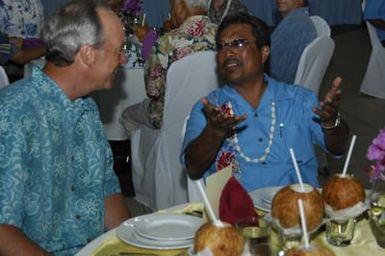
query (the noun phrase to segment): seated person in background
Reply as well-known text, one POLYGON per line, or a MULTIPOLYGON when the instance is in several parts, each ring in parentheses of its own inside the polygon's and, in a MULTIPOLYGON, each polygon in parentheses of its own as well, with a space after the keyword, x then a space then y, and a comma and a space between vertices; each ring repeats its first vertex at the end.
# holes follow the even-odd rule
POLYGON ((36 67, 30 79, 23 79, 0 91, 0 120, 5 123, 0 130, 0 149, 1 153, 0 178, 0 255, 74 255, 78 250, 105 231, 116 227, 130 216, 120 191, 118 180, 113 171, 111 150, 105 137, 96 104, 88 95, 93 91, 110 88, 119 66, 127 61, 122 51, 124 40, 122 25, 115 13, 97 0, 75 0, 69 2, 47 21, 43 35, 48 46, 47 63, 42 70, 36 67))
POLYGON ((307 1, 305 0, 277 0, 277 8, 283 18, 275 29, 271 35, 271 50, 269 66, 270 64, 270 76, 280 81, 287 83, 294 83, 297 68, 300 57, 305 47, 317 37, 316 30, 308 14, 307 1))
POLYGON ((262 187, 286 185, 298 182, 288 148, 294 149, 298 163, 304 182, 317 186, 317 161, 313 146, 317 144, 327 151, 335 155, 344 154, 348 141, 348 128, 340 118, 338 110, 341 93, 340 88, 341 78, 336 78, 320 105, 314 93, 302 87, 288 84, 274 80, 264 73, 264 65, 269 55, 269 37, 267 25, 256 17, 243 13, 225 17, 216 34, 218 67, 220 76, 226 83, 223 87, 212 92, 193 107, 187 126, 182 154, 189 175, 193 180, 209 175, 229 165, 232 167, 234 176, 248 192, 262 187))
POLYGON ((45 46, 40 37, 44 19, 44 9, 41 0, 32 0, 28 1, 24 0, 2 0, 0 3, 0 15, 1 19, 0 26, 0 32, 6 34, 10 38, 16 39, 17 51, 18 53, 19 49, 25 50, 15 57, 14 61, 6 62, 5 67, 12 82, 23 77, 23 64, 28 63, 30 60, 38 58, 45 52, 45 46))
POLYGON ((138 104, 129 107, 122 113, 121 122, 131 137, 133 131, 141 124, 157 129, 161 128, 164 108, 164 99, 166 87, 166 74, 168 69, 172 63, 190 54, 200 51, 215 50, 215 33, 217 26, 211 22, 207 16, 207 0, 171 0, 171 18, 175 29, 170 32, 165 34, 158 39, 153 48, 145 68, 145 80, 146 91, 149 98, 138 104))
POLYGON ((40 0, 32 0, 28 1, 24 0, 2 0, 0 3, 0 17, 2 17, 0 24, 0 32, 7 34, 11 37, 28 38, 40 38, 42 28, 44 20, 44 11, 43 6, 40 0))
POLYGON ((369 21, 372 25, 376 27, 377 32, 379 39, 384 47, 385 47, 385 0, 366 0, 365 4, 364 15, 364 20, 369 21))
POLYGON ((36 59, 44 55, 46 51, 46 47, 44 43, 38 47, 27 48, 29 47, 23 47, 23 43, 24 39, 20 38, 10 38, 6 35, 0 32, 0 64, 4 65, 9 61, 22 65, 27 63, 32 60, 36 59))
POLYGON ((208 15, 211 21, 219 25, 225 16, 235 14, 233 13, 244 12, 249 13, 249 11, 247 7, 239 0, 209 0, 209 2, 208 15))

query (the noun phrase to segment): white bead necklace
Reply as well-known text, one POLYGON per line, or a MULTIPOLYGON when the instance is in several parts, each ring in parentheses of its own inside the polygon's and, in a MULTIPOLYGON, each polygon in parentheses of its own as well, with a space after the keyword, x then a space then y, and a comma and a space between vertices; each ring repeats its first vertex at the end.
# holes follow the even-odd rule
POLYGON ((228 138, 233 145, 234 145, 235 149, 246 162, 249 162, 258 163, 262 161, 265 161, 269 153, 270 153, 273 142, 275 126, 276 122, 275 103, 276 102, 272 101, 271 106, 271 125, 269 135, 269 139, 268 146, 265 148, 264 153, 261 157, 253 159, 245 155, 240 146, 238 140, 237 133, 235 132, 232 137, 228 138))

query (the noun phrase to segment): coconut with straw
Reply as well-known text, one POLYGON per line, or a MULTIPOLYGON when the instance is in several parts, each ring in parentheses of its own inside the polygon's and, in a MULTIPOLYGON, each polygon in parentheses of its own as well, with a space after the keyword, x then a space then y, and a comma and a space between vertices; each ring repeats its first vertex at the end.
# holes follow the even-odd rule
POLYGON ((305 214, 303 201, 300 198, 297 203, 300 214, 300 216, 302 231, 304 239, 304 244, 298 247, 289 249, 286 253, 285 255, 290 256, 335 256, 334 252, 332 252, 329 248, 321 246, 318 246, 310 244, 310 241, 307 229, 306 219, 305 214))
POLYGON ((356 217, 358 216, 366 210, 368 205, 365 201, 365 191, 360 181, 352 175, 347 174, 347 170, 349 165, 352 153, 356 139, 356 135, 353 135, 352 139, 342 173, 334 175, 327 180, 322 192, 323 201, 324 199, 326 213, 330 218, 344 220, 356 217))
POLYGON ((324 218, 324 206, 322 198, 317 189, 308 184, 304 184, 297 163, 293 149, 290 148, 290 152, 298 180, 300 184, 289 185, 280 189, 273 198, 272 203, 271 216, 274 223, 286 236, 297 236, 301 234, 300 221, 300 213, 297 206, 298 199, 302 200, 304 204, 304 213, 307 220, 307 229, 312 232, 318 229, 322 223, 324 218))
POLYGON ((245 240, 240 231, 231 225, 227 223, 220 221, 215 215, 207 196, 203 186, 201 180, 198 180, 194 182, 203 198, 205 207, 210 221, 201 226, 197 231, 194 238, 194 252, 200 254, 207 253, 207 255, 219 256, 223 256, 242 255, 245 247, 245 240))

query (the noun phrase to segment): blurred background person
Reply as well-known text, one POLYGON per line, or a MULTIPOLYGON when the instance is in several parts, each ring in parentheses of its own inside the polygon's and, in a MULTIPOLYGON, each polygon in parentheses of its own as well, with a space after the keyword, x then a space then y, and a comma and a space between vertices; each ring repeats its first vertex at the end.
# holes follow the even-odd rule
POLYGON ((244 12, 249 13, 249 11, 247 7, 239 0, 209 0, 208 3, 209 6, 208 11, 208 15, 211 21, 217 24, 221 23, 221 22, 226 15, 230 15, 239 12, 244 12))
POLYGON ((363 18, 365 19, 363 20, 369 21, 372 25, 376 27, 377 34, 383 46, 385 47, 385 0, 366 0, 365 5, 364 14, 363 18))
POLYGON ((287 83, 293 83, 294 81, 297 68, 300 57, 305 47, 317 37, 317 32, 308 14, 307 1, 305 0, 276 0, 278 10, 282 17, 282 19, 274 30, 271 35, 270 71, 271 77, 287 83))
POLYGON ((145 68, 145 85, 148 98, 138 104, 129 107, 122 113, 121 122, 126 129, 130 137, 133 131, 140 125, 144 125, 156 129, 160 129, 162 125, 165 92, 166 88, 166 77, 167 71, 172 63, 186 56, 199 51, 215 50, 215 33, 217 26, 211 22, 207 15, 207 0, 171 0, 171 18, 174 29, 160 37, 156 42, 153 48, 145 68))

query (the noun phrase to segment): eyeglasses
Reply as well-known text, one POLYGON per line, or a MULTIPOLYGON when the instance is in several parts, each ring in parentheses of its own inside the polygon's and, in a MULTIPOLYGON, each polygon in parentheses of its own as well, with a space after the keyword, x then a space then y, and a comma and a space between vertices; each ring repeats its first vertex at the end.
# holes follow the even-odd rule
POLYGON ((232 49, 241 49, 247 46, 247 45, 256 43, 256 41, 248 41, 250 40, 239 38, 241 39, 234 39, 233 41, 227 42, 218 43, 217 46, 217 51, 220 51, 232 49))

